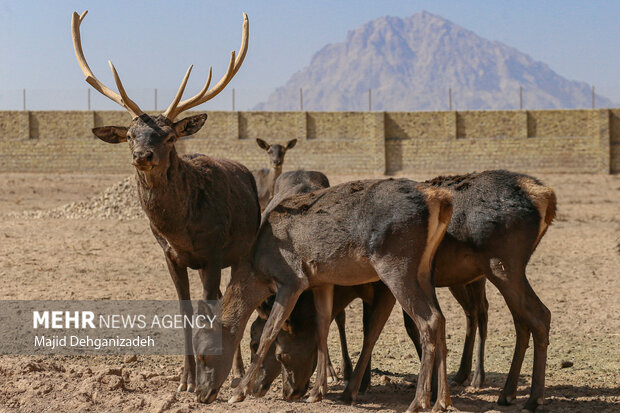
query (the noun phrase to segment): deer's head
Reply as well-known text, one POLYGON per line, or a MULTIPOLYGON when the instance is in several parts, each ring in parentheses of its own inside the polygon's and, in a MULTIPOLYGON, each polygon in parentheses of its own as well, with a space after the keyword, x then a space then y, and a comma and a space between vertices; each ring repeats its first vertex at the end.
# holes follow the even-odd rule
POLYGON ((174 144, 179 138, 196 133, 205 123, 207 114, 198 114, 175 122, 176 117, 183 112, 207 101, 219 94, 232 79, 241 66, 247 52, 249 32, 248 16, 244 13, 242 40, 239 54, 232 53, 226 73, 214 87, 209 89, 213 70, 210 68, 206 83, 199 93, 188 99, 181 101, 183 93, 193 66, 190 65, 172 102, 165 112, 157 116, 150 116, 142 111, 127 95, 114 65, 109 62, 119 93, 112 91, 96 78, 87 63, 81 46, 80 26, 88 11, 84 11, 81 16, 74 12, 72 18, 72 28, 73 44, 77 59, 87 82, 98 91, 123 107, 131 114, 132 120, 129 126, 109 126, 94 128, 93 133, 102 140, 109 143, 129 142, 133 158, 133 164, 141 173, 161 173, 166 171, 170 161, 170 157, 174 152, 174 144))
POLYGON ((278 144, 269 144, 265 141, 258 138, 256 141, 259 147, 266 151, 268 153, 271 164, 273 168, 281 167, 284 161, 284 158, 287 151, 295 146, 297 142, 297 139, 293 139, 287 142, 285 146, 278 144))

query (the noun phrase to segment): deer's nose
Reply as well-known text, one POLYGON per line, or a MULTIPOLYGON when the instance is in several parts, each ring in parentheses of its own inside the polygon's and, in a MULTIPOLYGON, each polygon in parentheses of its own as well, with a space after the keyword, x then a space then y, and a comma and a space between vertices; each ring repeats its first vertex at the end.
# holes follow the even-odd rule
POLYGON ((140 163, 151 162, 153 159, 153 152, 150 150, 146 150, 142 151, 139 151, 133 152, 133 157, 134 163, 140 163))

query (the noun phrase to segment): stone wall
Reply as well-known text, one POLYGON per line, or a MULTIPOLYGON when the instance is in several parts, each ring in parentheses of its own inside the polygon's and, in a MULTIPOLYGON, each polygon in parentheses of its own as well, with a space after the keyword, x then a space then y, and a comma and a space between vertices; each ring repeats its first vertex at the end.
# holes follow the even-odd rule
MULTIPOLYGON (((271 143, 283 143, 294 138, 298 139, 298 145, 286 155, 285 169, 304 168, 344 174, 411 173, 456 173, 494 168, 534 172, 570 172, 599 173, 620 172, 620 109, 607 110, 489 111, 441 112, 208 112, 207 124, 195 136, 178 141, 179 153, 198 152, 237 160, 252 168, 267 167, 267 155, 255 144, 255 138, 261 138, 271 143)), ((38 112, 0 111, 0 172, 128 172, 132 170, 129 150, 125 144, 111 145, 98 140, 91 132, 92 127, 107 125, 127 125, 131 119, 127 113, 120 111, 44 111, 38 112)))

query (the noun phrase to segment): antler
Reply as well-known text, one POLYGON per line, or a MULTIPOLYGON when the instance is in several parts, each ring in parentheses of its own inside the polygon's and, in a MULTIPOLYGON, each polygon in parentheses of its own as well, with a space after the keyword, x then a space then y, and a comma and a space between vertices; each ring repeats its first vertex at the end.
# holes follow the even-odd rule
POLYGON ((206 83, 199 93, 194 96, 179 103, 184 91, 189 76, 194 65, 190 65, 175 97, 173 101, 163 115, 172 120, 173 120, 181 113, 191 108, 199 105, 211 99, 221 92, 232 79, 241 67, 246 55, 248 46, 249 28, 249 20, 247 14, 243 12, 243 24, 242 39, 239 54, 235 57, 235 51, 232 52, 228 68, 225 74, 215 86, 209 90, 209 87, 212 75, 212 68, 209 69, 209 74, 206 83))
POLYGON ((108 61, 114 77, 120 95, 107 87, 96 78, 87 63, 83 52, 81 42, 80 27, 81 23, 88 11, 86 10, 79 16, 76 11, 73 13, 71 26, 72 30, 73 43, 76 57, 87 82, 100 93, 121 105, 135 118, 143 113, 136 103, 131 100, 127 95, 121 81, 115 68, 111 61, 108 61))

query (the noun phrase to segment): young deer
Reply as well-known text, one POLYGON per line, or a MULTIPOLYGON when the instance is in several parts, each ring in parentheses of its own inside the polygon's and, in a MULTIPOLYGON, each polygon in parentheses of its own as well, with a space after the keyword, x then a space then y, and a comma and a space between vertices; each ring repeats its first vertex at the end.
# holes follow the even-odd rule
MULTIPOLYGON (((302 397, 307 390, 310 378, 316 366, 317 339, 313 322, 316 317, 316 310, 312 301, 312 291, 307 291, 302 294, 285 325, 278 335, 261 367, 253 384, 252 394, 261 398, 282 369, 283 379, 283 398, 293 400, 302 397), (312 360, 299 356, 302 354, 313 354, 312 360)), ((449 287, 451 291, 466 312, 468 326, 463 354, 459 371, 453 380, 460 384, 467 379, 471 370, 474 336, 480 318, 481 339, 475 374, 472 385, 480 387, 484 379, 483 357, 484 341, 486 334, 486 316, 488 307, 484 290, 484 278, 466 286, 449 287)), ((341 346, 343 378, 346 384, 350 379, 353 368, 348 352, 345 330, 346 317, 345 308, 353 299, 362 298, 364 313, 364 335, 368 336, 368 320, 374 311, 388 311, 392 308, 377 310, 377 306, 383 303, 385 294, 391 294, 381 281, 357 286, 334 286, 334 295, 332 317, 336 322, 339 331, 341 346)), ((287 196, 308 193, 318 189, 329 187, 329 181, 324 174, 314 171, 299 170, 284 173, 277 180, 275 186, 275 195, 285 191, 287 196)), ((259 315, 252 324, 250 346, 252 359, 256 359, 256 351, 261 334, 273 302, 273 296, 257 309, 259 315)), ((370 360, 360 386, 360 392, 366 391, 370 382, 370 360)), ((330 374, 335 379, 336 375, 330 363, 330 374)), ((419 344, 414 341, 417 350, 419 344)))
MULTIPOLYGON (((471 385, 480 386, 484 381, 483 361, 488 305, 485 292, 485 276, 498 286, 513 315, 517 334, 516 347, 508 378, 497 403, 508 404, 514 399, 517 382, 530 332, 534 332, 535 360, 530 398, 524 408, 531 412, 541 403, 544 389, 545 358, 549 327, 549 312, 534 293, 525 277, 525 266, 555 216, 556 200, 553 190, 532 177, 505 171, 487 171, 479 174, 437 178, 427 183, 434 186, 451 190, 454 198, 454 212, 448 231, 437 251, 434 262, 436 287, 448 286, 467 314, 468 326, 461 364, 454 381, 461 385, 469 376, 476 330, 479 326, 479 337, 477 363, 471 385)), ((314 340, 293 317, 287 328, 279 333, 273 355, 280 360, 284 369, 285 382, 283 388, 285 395, 296 395, 305 391, 314 367, 310 361, 294 360, 293 354, 316 352, 318 335, 314 333, 314 340)), ((367 337, 373 329, 383 327, 369 325, 374 312, 387 310, 373 305, 381 294, 380 290, 375 293, 348 291, 351 287, 334 287, 333 317, 358 294, 364 301, 364 344, 358 365, 343 395, 346 400, 353 400, 368 378, 368 364, 365 370, 362 360, 370 360, 372 347, 368 347, 367 337)), ((420 339, 415 325, 407 313, 403 311, 407 332, 421 355, 420 339)), ((269 378, 273 367, 268 360, 259 378, 269 378)), ((255 387, 264 390, 268 383, 255 383, 255 387)), ((306 308, 302 311, 311 317, 313 308, 306 308)), ((374 290, 378 289, 381 283, 374 283, 374 290)), ((256 336, 260 325, 252 331, 256 336)))
POLYGON ((256 183, 261 211, 263 211, 273 196, 275 183, 282 173, 282 168, 286 152, 297 144, 297 139, 293 139, 287 142, 285 146, 278 144, 269 144, 261 139, 256 139, 257 145, 268 153, 272 169, 263 168, 252 170, 256 183))
MULTIPOLYGON (((252 312, 270 295, 276 294, 274 304, 262 334, 255 359, 232 396, 231 402, 241 401, 248 392, 258 370, 273 342, 303 291, 312 287, 316 306, 319 343, 325 343, 331 317, 333 285, 358 285, 381 280, 397 300, 413 318, 423 333, 423 354, 416 394, 409 410, 416 411, 430 406, 430 382, 434 364, 438 365, 439 383, 436 409, 445 409, 451 405, 446 373, 445 320, 438 306, 432 279, 432 259, 450 221, 452 208, 450 192, 404 179, 388 179, 351 182, 301 195, 283 199, 277 195, 265 210, 251 261, 245 267, 246 274, 233 276, 223 298, 222 323, 222 340, 223 354, 219 356, 204 354, 211 341, 208 331, 200 330, 195 333, 194 344, 197 357, 197 392, 199 401, 213 402, 230 370, 233 357, 231 349, 237 346, 252 312)), ((318 401, 326 391, 327 348, 319 345, 317 382, 308 401, 318 401)), ((376 323, 382 325, 389 314, 382 313, 376 323)))
MULTIPOLYGON (((94 128, 93 133, 102 140, 109 143, 128 142, 132 154, 140 203, 150 222, 151 230, 163 250, 168 268, 176 289, 182 314, 192 317, 193 311, 191 303, 187 268, 198 269, 203 287, 202 299, 215 300, 221 296, 219 288, 222 268, 231 266, 233 275, 237 272, 239 265, 249 254, 259 226, 260 214, 255 183, 250 171, 239 163, 198 154, 179 157, 174 144, 179 138, 193 134, 203 126, 208 115, 202 114, 175 121, 179 114, 211 99, 223 90, 240 68, 246 55, 248 44, 249 26, 248 17, 244 14, 242 41, 239 55, 232 52, 226 75, 210 90, 211 68, 204 88, 192 98, 181 100, 192 66, 187 71, 172 103, 163 114, 152 117, 141 111, 137 104, 128 97, 113 64, 109 62, 120 95, 109 89, 96 78, 87 63, 81 46, 80 25, 87 12, 80 15, 74 13, 72 19, 73 44, 78 62, 89 84, 101 93, 124 107, 133 118, 129 126, 111 126, 94 128)), ((185 340, 185 362, 179 390, 193 391, 195 387, 195 362, 193 351, 191 327, 184 330, 185 340)), ((234 375, 243 375, 243 366, 238 351, 234 375)))

